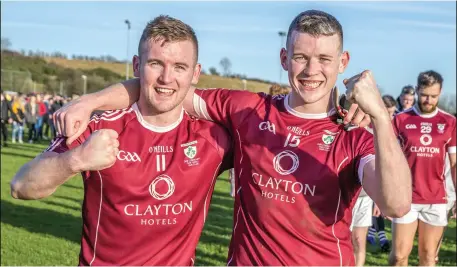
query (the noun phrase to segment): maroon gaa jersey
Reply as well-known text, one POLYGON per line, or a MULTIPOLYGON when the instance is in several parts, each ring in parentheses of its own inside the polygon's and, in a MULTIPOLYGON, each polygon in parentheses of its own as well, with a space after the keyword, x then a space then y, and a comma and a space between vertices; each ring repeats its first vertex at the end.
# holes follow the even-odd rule
MULTIPOLYGON (((128 109, 107 112, 92 118, 87 129, 69 148, 73 148, 81 144, 95 131, 101 129, 114 129, 119 135, 118 139, 120 144, 116 162, 112 167, 99 171, 86 172, 82 174, 84 182, 83 225, 80 258, 79 265, 149 265, 193 265, 196 247, 203 228, 215 183, 216 178, 223 169, 227 169, 232 166, 224 166, 223 158, 229 153, 230 140, 228 134, 224 128, 214 123, 195 119, 183 112, 177 122, 167 127, 156 127, 143 120, 136 104, 128 109)), ((65 138, 56 138, 47 150, 62 153, 69 149, 65 144, 65 138)))
POLYGON ((363 168, 367 162, 374 159, 374 145, 372 133, 362 128, 344 132, 343 126, 335 123, 336 117, 335 112, 320 114, 303 114, 292 109, 288 103, 289 96, 272 96, 228 89, 213 89, 211 90, 197 90, 193 100, 196 113, 202 118, 206 118, 225 125, 231 132, 235 141, 234 152, 234 162, 236 181, 236 191, 233 232, 228 257, 228 265, 266 265, 270 266, 335 265, 355 265, 351 237, 350 226, 352 219, 352 209, 360 191, 363 168))
POLYGON ((456 153, 456 118, 453 116, 439 109, 430 114, 422 114, 417 106, 396 115, 393 120, 393 124, 412 172, 413 184, 413 195, 412 202, 416 204, 434 204, 447 203, 444 174, 446 153, 456 153))

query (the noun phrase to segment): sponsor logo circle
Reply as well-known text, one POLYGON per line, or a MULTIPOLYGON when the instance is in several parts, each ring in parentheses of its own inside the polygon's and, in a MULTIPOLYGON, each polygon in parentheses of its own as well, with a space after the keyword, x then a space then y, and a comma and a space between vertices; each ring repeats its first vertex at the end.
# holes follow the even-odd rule
POLYGON ((273 166, 274 168, 279 174, 284 175, 288 175, 294 172, 298 169, 299 165, 299 159, 297 155, 293 152, 289 150, 287 150, 280 153, 274 157, 273 162, 273 166), (284 157, 289 157, 292 161, 292 166, 288 169, 283 169, 280 163, 281 159, 286 158, 284 157))
POLYGON ((154 179, 151 183, 149 187, 149 191, 152 197, 153 197, 158 200, 162 200, 166 199, 172 195, 175 189, 175 185, 173 181, 168 175, 164 174, 162 174, 154 179), (161 182, 161 181, 165 182, 167 185, 168 189, 166 193, 162 194, 161 194, 156 191, 156 187, 159 182, 161 182))

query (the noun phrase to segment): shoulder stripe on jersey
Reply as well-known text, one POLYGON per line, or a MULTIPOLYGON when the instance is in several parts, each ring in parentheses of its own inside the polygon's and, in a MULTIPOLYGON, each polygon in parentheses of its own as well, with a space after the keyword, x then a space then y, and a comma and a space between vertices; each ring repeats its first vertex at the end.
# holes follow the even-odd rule
POLYGON ((360 159, 359 165, 358 172, 359 179, 361 184, 363 185, 363 173, 365 165, 369 162, 375 159, 375 155, 371 154, 368 154, 360 159))
POLYGON ((132 112, 134 110, 132 109, 128 109, 130 110, 126 110, 119 113, 114 116, 110 117, 107 117, 103 116, 103 114, 100 116, 95 116, 89 121, 97 123, 101 121, 101 120, 110 121, 114 121, 119 119, 124 116, 124 115, 132 112))
POLYGON ((45 151, 45 152, 52 151, 50 152, 54 151, 55 148, 62 143, 65 139, 64 137, 57 137, 59 138, 55 138, 50 145, 45 151))
POLYGON ((444 114, 445 115, 447 115, 453 118, 455 118, 455 116, 439 108, 438 107, 438 112, 440 112, 444 114))
POLYGON ((199 118, 203 118, 206 120, 208 120, 213 121, 209 115, 207 108, 206 102, 204 101, 202 97, 201 97, 196 93, 194 93, 193 100, 193 102, 194 110, 199 118))

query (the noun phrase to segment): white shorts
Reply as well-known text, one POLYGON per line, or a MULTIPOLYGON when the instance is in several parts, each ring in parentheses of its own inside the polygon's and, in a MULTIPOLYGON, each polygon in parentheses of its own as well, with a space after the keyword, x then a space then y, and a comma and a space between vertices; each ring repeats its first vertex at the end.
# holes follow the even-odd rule
POLYGON ((412 204, 411 209, 406 215, 400 218, 393 218, 393 223, 403 224, 407 224, 415 222, 418 219, 428 224, 435 226, 446 226, 448 222, 447 221, 447 204, 412 204))
POLYGON ((350 228, 352 232, 352 227, 370 227, 372 224, 372 222, 373 200, 368 196, 361 196, 363 197, 358 197, 358 198, 352 211, 352 222, 350 228))
POLYGON ((446 205, 447 215, 453 207, 456 202, 456 200, 448 199, 448 201, 446 205))

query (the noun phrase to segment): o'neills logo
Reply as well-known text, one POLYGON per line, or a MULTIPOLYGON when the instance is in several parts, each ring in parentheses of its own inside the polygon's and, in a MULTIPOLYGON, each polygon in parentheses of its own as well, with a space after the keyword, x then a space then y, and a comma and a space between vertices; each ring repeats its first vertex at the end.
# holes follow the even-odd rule
POLYGON ((295 182, 287 180, 275 178, 276 177, 265 177, 262 175, 257 173, 253 173, 252 176, 254 184, 255 184, 262 188, 261 192, 263 197, 280 201, 292 203, 295 203, 295 195, 308 195, 315 196, 316 186, 314 185, 304 184, 300 182, 295 181, 295 182))
POLYGON ((192 201, 186 203, 167 204, 149 205, 143 205, 129 204, 124 207, 124 214, 128 216, 143 217, 139 219, 141 225, 168 225, 177 223, 177 217, 174 217, 188 212, 192 212, 192 201))

